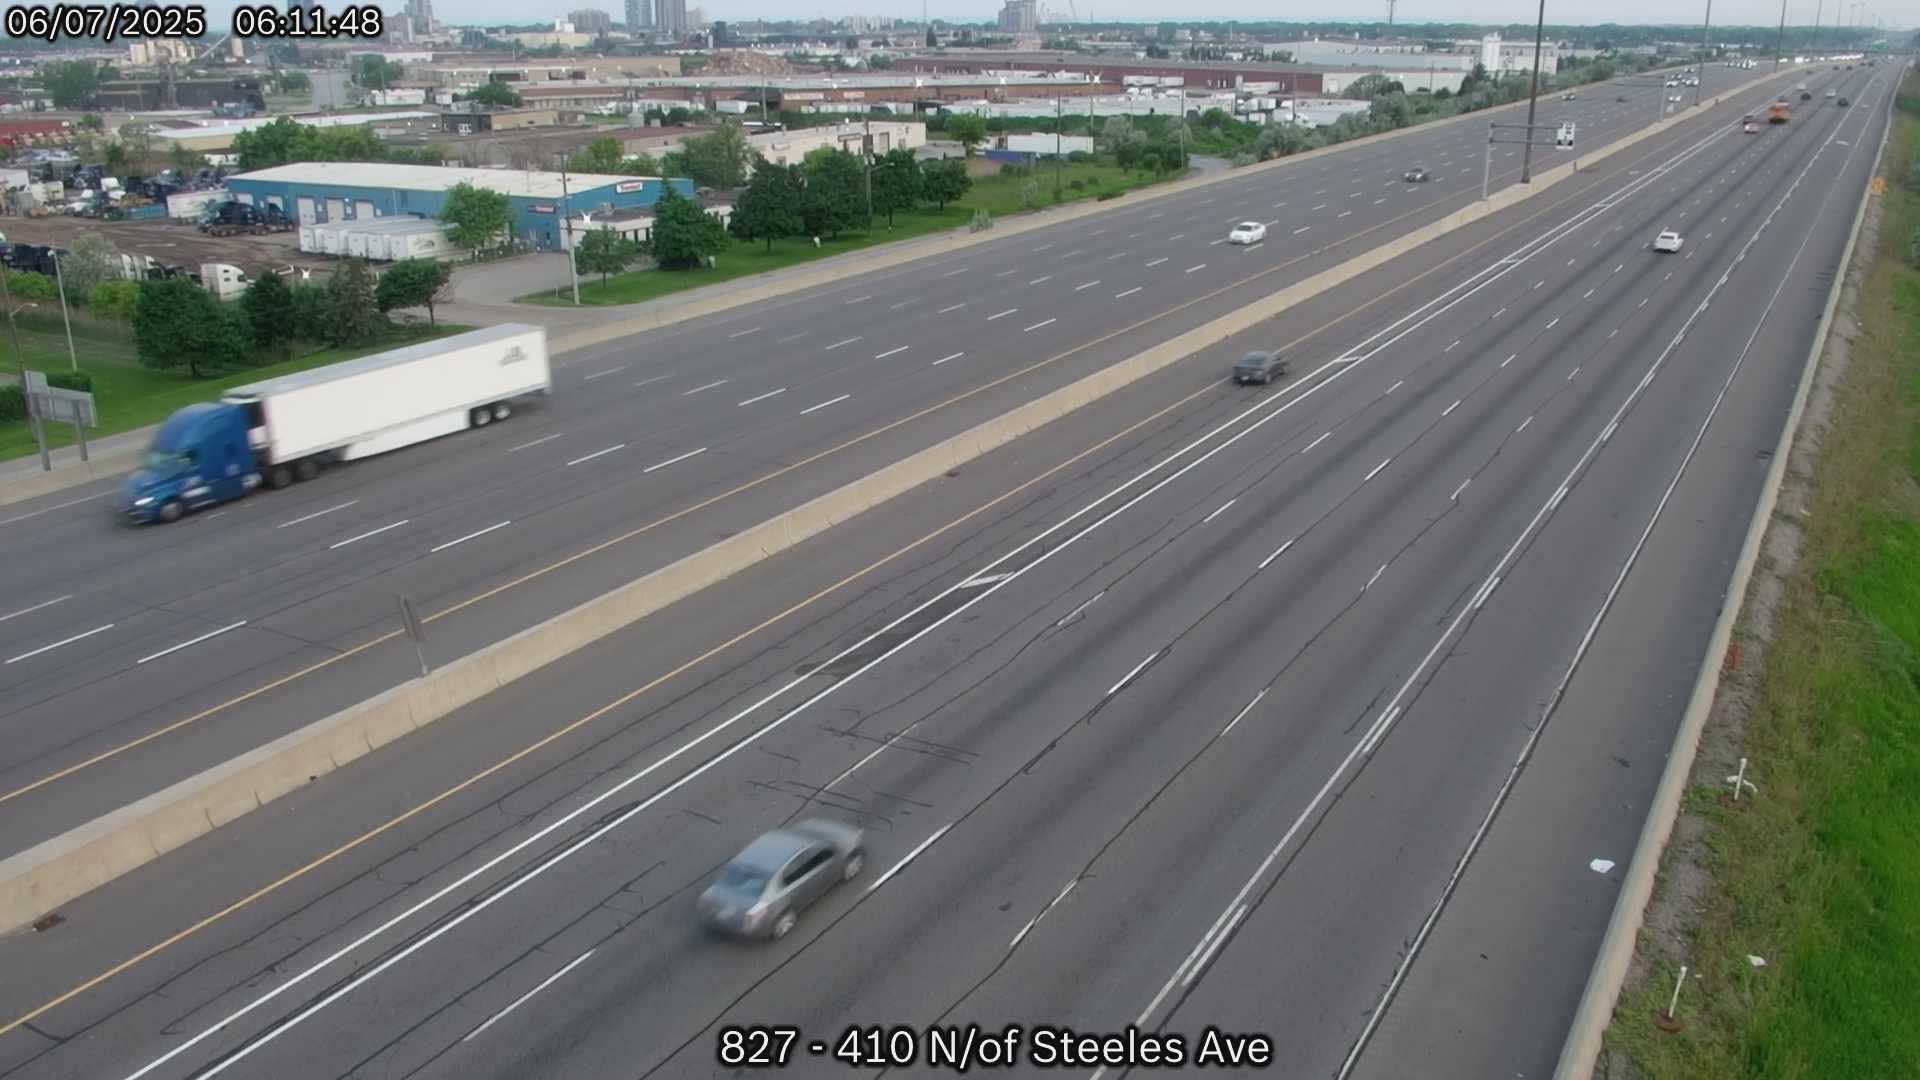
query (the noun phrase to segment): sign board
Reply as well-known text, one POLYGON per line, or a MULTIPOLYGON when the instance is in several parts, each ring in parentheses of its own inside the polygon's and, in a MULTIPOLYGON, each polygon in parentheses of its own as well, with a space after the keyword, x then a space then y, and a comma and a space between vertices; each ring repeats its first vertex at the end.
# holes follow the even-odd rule
POLYGON ((644 188, 644 181, 636 181, 626 182, 616 185, 616 193, 630 193, 642 191, 644 188))
POLYGON ((86 392, 55 388, 29 394, 35 411, 43 419, 76 423, 90 428, 98 426, 97 415, 93 395, 86 392))
POLYGON ((529 212, 540 213, 553 213, 557 210, 554 204, 533 204, 529 206, 529 212))

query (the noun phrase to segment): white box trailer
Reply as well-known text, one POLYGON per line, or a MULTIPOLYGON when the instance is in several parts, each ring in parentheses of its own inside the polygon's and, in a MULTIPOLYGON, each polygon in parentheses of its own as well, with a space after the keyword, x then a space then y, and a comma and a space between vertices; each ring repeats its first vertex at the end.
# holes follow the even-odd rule
POLYGON ((392 260, 415 258, 449 258, 462 254, 463 250, 452 243, 443 227, 434 229, 395 234, 388 237, 388 258, 392 260))
POLYGON ((375 258, 374 251, 375 244, 386 234, 407 228, 415 218, 378 218, 364 219, 344 233, 346 255, 357 258, 375 258))
POLYGON ((299 249, 303 252, 314 254, 338 253, 342 246, 337 234, 350 223, 328 222, 304 223, 299 226, 299 249), (331 236, 331 248, 328 244, 331 236))
POLYGON ((391 259, 390 250, 394 238, 411 233, 438 230, 442 228, 437 221, 410 216, 390 218, 381 228, 368 230, 365 234, 366 256, 369 260, 381 261, 391 259))
POLYGON ((346 234, 357 226, 356 222, 336 222, 316 228, 315 237, 319 241, 321 253, 329 255, 344 255, 346 251, 346 234))
POLYGON ((552 384, 545 329, 525 324, 504 324, 230 389, 221 400, 249 408, 249 443, 267 465, 281 464, 324 454, 335 460, 356 460, 501 419, 510 414, 510 403, 525 396, 550 394, 552 384))
POLYGON ((166 199, 166 209, 168 217, 175 220, 195 221, 208 209, 231 200, 229 192, 224 189, 179 192, 168 195, 166 199))

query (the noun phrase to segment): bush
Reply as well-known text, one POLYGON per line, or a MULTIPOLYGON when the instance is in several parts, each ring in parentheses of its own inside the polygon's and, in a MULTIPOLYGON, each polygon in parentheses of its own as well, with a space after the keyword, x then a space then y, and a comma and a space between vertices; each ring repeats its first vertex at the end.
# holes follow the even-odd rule
POLYGON ((17 421, 26 419, 25 396, 23 387, 16 383, 8 383, 0 386, 0 421, 17 421))
POLYGON ((1110 190, 1103 191, 1096 197, 1096 201, 1107 201, 1121 196, 1125 193, 1120 190, 1110 190))
POLYGON ((1068 187, 1075 191, 1081 191, 1087 186, 1086 181, 1082 178, 1075 178, 1068 183, 1068 187))
POLYGON ((969 224, 970 231, 975 232, 985 231, 993 226, 993 221, 990 213, 984 207, 976 210, 969 224))
POLYGON ((90 374, 83 370, 47 372, 47 382, 50 387, 91 393, 93 389, 93 380, 90 374))
POLYGON ((1920 270, 1920 226, 1916 226, 1911 238, 1908 258, 1911 265, 1920 270))
POLYGON ((1003 162, 1000 168, 1000 174, 1004 176, 1019 176, 1027 174, 1030 171, 1024 166, 1016 163, 1008 162, 1003 162))
POLYGON ((1074 151, 1066 154, 1066 159, 1069 163, 1082 164, 1091 163, 1094 159, 1094 155, 1085 151, 1074 151))

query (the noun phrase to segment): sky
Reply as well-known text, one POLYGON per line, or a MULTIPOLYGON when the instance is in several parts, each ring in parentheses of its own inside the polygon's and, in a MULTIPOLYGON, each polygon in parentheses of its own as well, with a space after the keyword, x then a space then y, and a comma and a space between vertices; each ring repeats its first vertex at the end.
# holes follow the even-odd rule
MULTIPOLYGON (((1156 19, 1175 15, 1184 19, 1385 19, 1386 0, 1338 4, 1256 0, 1190 0, 1178 4, 1163 0, 1073 0, 1080 14, 1117 19, 1156 19)), ((913 0, 688 0, 688 7, 702 6, 710 19, 841 17, 850 14, 887 15, 918 19, 922 6, 913 0)), ((1678 19, 1696 23, 1705 13, 1705 0, 1609 0, 1603 5, 1547 0, 1548 22, 1670 23, 1678 19)), ((618 21, 624 20, 624 0, 551 0, 534 4, 512 0, 435 0, 435 15, 443 21, 503 22, 555 16, 586 7, 607 11, 618 21)), ((1535 0, 1400 0, 1395 18, 1402 20, 1499 24, 1533 22, 1539 8, 1535 0)), ((1780 17, 1779 0, 1714 0, 1713 21, 1717 24, 1776 25, 1780 17)), ((999 0, 928 0, 928 10, 934 18, 977 21, 991 19, 1000 8, 999 0)), ((1835 0, 1788 0, 1789 24, 1812 25, 1818 5, 1823 24, 1832 26, 1836 16, 1835 0)), ((1911 20, 1910 0, 1879 0, 1863 7, 1867 23, 1877 14, 1887 18, 1889 27, 1911 20)), ((1041 0, 1042 8, 1067 10, 1067 0, 1041 0)), ((1851 20, 1855 8, 1849 0, 1838 0, 1839 9, 1851 20)))

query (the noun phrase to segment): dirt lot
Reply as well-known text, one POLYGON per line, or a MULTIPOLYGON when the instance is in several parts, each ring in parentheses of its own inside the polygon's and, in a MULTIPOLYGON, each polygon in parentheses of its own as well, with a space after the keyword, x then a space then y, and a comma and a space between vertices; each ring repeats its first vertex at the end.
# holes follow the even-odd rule
POLYGON ((255 236, 247 235, 217 238, 200 233, 193 225, 168 221, 106 222, 74 217, 52 216, 41 218, 10 216, 0 218, 0 230, 10 242, 68 247, 82 235, 93 231, 105 236, 120 253, 149 256, 165 264, 186 267, 195 273, 202 263, 229 263, 254 275, 290 265, 320 268, 328 263, 297 251, 297 233, 292 232, 255 236))

